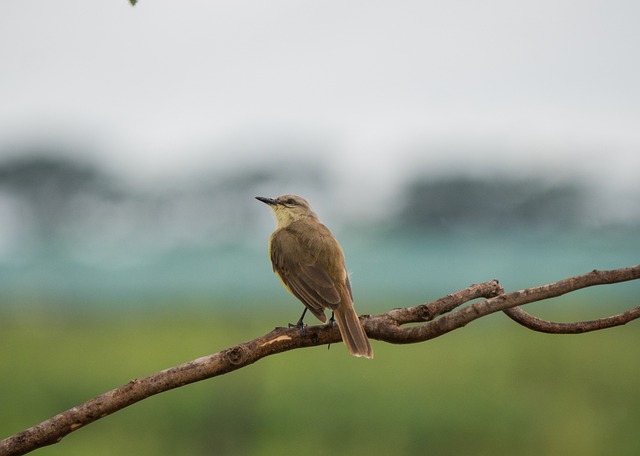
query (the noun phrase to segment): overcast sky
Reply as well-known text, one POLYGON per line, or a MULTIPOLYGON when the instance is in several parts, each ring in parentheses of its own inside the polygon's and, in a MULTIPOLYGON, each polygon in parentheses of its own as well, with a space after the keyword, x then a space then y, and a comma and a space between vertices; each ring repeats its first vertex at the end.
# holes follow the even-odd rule
POLYGON ((640 164, 640 2, 633 0, 449 1, 303 0, 247 1, 141 0, 133 9, 126 0, 3 0, 0 4, 0 159, 11 147, 24 142, 76 140, 134 178, 197 169, 204 164, 227 166, 266 159, 253 156, 265 143, 299 145, 301 154, 324 150, 343 175, 355 174, 352 184, 383 188, 404 172, 418 173, 449 168, 479 173, 505 169, 517 172, 552 168, 561 177, 575 172, 621 186, 635 186, 640 164))

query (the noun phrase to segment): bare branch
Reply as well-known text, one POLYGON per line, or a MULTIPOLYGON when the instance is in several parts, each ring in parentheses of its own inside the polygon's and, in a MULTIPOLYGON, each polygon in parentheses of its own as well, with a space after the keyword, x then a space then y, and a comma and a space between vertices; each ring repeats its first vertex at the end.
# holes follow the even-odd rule
MULTIPOLYGON (((574 322, 553 322, 536 317, 517 307, 506 309, 504 311, 511 319, 528 328, 536 331, 554 334, 578 334, 623 325, 635 319, 640 318, 640 306, 620 314, 593 320, 574 322)), ((637 277, 634 276, 634 268, 626 268, 625 270, 609 271, 594 271, 587 275, 569 279, 584 283, 586 276, 594 275, 600 278, 601 283, 612 283, 608 280, 614 271, 619 278, 626 277, 630 277, 626 280, 632 280, 637 277)))
MULTIPOLYGON (((466 301, 459 302, 456 298, 451 300, 451 306, 447 307, 441 303, 449 297, 413 308, 400 309, 363 321, 368 335, 376 339, 398 344, 422 342, 464 326, 476 319, 497 312, 534 302, 552 298, 586 287, 640 279, 640 265, 632 267, 606 271, 595 270, 591 272, 542 286, 494 296, 482 295, 491 299, 475 303, 422 325, 401 328, 397 322, 406 323, 415 323, 424 321, 423 315, 441 315, 441 309, 451 310, 466 301), (396 311, 395 321, 386 316, 396 311), (425 310, 415 311, 426 306, 429 309, 433 307, 433 311, 425 310)), ((472 298, 473 294, 470 290, 478 286, 489 293, 489 284, 498 287, 495 281, 479 285, 473 285, 467 289, 449 296, 456 297, 460 295, 472 298)), ((631 319, 638 318, 637 314, 632 313, 631 319)), ((580 333, 577 329, 574 333, 580 333)), ((498 293, 497 288, 493 291, 498 293)))
MULTIPOLYGON (((503 310, 517 322, 535 330, 556 333, 580 333, 620 325, 640 317, 640 306, 622 314, 586 322, 566 323, 549 322, 534 317, 515 307, 555 297, 586 287, 640 279, 640 266, 607 271, 595 271, 546 285, 506 294, 496 280, 474 285, 433 302, 407 308, 398 308, 377 316, 362 316, 361 321, 370 338, 397 344, 416 343, 434 338, 461 327, 481 317, 503 310), (485 299, 454 311, 459 306, 479 298, 485 299), (403 326, 409 323, 419 323, 413 326, 403 326)), ((130 382, 59 414, 33 427, 0 441, 0 456, 20 455, 57 442, 70 433, 97 420, 142 400, 165 391, 227 373, 249 365, 267 356, 295 349, 340 342, 340 334, 336 326, 324 325, 307 327, 304 334, 296 328, 277 328, 265 335, 214 354, 197 359, 130 382)))
POLYGON ((541 332, 553 334, 578 334, 623 325, 635 319, 640 318, 640 306, 623 313, 616 315, 593 320, 574 322, 553 322, 536 317, 517 307, 504 310, 505 314, 518 323, 530 329, 541 332))

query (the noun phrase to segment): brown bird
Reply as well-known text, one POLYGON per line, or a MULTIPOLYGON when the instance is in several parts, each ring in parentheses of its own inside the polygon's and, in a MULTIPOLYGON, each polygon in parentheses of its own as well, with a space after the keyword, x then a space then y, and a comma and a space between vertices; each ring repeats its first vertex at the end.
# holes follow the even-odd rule
POLYGON ((342 338, 350 352, 355 356, 373 358, 373 351, 365 332, 354 309, 351 287, 346 269, 344 254, 338 242, 326 226, 322 224, 305 199, 295 195, 285 195, 275 198, 255 197, 260 201, 269 205, 275 214, 277 225, 269 240, 269 252, 273 268, 287 290, 295 296, 305 305, 305 309, 297 325, 303 328, 303 318, 308 309, 323 323, 327 321, 324 309, 329 309, 337 322, 342 338))

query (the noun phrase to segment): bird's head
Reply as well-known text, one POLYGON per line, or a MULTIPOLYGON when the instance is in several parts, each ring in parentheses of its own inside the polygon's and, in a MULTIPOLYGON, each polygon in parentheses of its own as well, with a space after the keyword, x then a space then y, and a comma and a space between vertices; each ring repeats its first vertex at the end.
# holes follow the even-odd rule
POLYGON ((265 197, 255 197, 260 201, 270 206, 274 213, 277 221, 278 228, 286 227, 293 222, 308 217, 318 218, 312 210, 307 200, 299 196, 289 194, 280 196, 274 199, 265 197))

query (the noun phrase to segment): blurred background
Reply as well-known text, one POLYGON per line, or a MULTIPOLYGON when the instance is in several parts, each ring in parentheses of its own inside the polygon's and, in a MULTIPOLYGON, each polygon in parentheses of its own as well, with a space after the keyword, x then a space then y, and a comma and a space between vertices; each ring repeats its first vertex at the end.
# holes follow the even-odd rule
MULTIPOLYGON (((359 313, 374 314, 435 299, 474 283, 498 278, 508 291, 534 286, 590 271, 636 265, 640 256, 640 58, 639 3, 628 1, 453 2, 385 1, 143 1, 133 9, 127 1, 4 1, 0 8, 0 435, 8 436, 127 381, 230 346, 295 320, 303 307, 280 286, 269 264, 266 242, 275 225, 269 209, 252 198, 292 193, 306 197, 344 246, 359 313)), ((637 454, 640 401, 637 392, 637 325, 582 336, 552 336, 530 333, 498 315, 417 347, 373 343, 377 359, 368 363, 350 358, 342 345, 301 350, 269 359, 235 373, 152 398, 68 436, 60 445, 39 450, 42 455, 96 454, 391 454, 637 454)), ((542 317, 577 320, 617 313, 638 304, 638 283, 582 291, 528 308, 542 317)))

